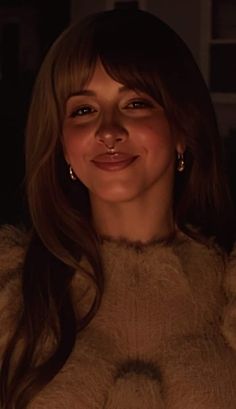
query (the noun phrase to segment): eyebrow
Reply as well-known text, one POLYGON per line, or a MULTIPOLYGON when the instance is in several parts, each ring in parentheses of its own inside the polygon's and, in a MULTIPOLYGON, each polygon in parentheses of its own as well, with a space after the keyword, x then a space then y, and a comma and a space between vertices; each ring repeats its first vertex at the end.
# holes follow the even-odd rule
MULTIPOLYGON (((83 90, 79 90, 72 93, 68 96, 68 99, 75 96, 97 96, 96 92, 93 91, 88 89, 81 89, 83 90)), ((129 91, 133 90, 132 89, 127 87, 128 86, 120 86, 118 90, 119 93, 123 93, 129 91)))

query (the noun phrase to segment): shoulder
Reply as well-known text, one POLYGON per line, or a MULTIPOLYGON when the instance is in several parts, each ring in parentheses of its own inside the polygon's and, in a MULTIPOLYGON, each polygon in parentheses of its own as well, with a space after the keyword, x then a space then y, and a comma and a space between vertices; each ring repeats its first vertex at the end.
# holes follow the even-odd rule
POLYGON ((14 226, 8 225, 4 225, 0 227, 0 272, 1 276, 5 269, 6 270, 11 269, 15 267, 22 262, 25 251, 27 246, 28 238, 25 228, 18 228, 14 226))
POLYGON ((23 264, 25 254, 27 246, 28 238, 26 230, 18 228, 14 226, 6 225, 0 226, 0 291, 4 289, 7 282, 10 282, 13 277, 17 275, 23 264))
POLYGON ((227 261, 225 275, 224 283, 224 287, 225 293, 227 297, 227 304, 224 310, 222 330, 225 337, 227 341, 232 348, 236 350, 236 242, 234 247, 227 261))
POLYGON ((21 302, 21 273, 28 240, 26 230, 18 228, 8 225, 0 226, 0 353, 1 353, 9 332, 10 323, 16 320, 21 302))
POLYGON ((209 239, 205 242, 199 242, 195 240, 183 237, 183 241, 179 243, 179 252, 181 253, 181 257, 188 266, 190 266, 191 271, 196 271, 196 276, 202 291, 207 279, 208 285, 208 298, 210 301, 212 295, 217 288, 220 290, 220 296, 217 301, 219 314, 217 312, 216 320, 219 324, 221 333, 223 336, 226 343, 236 352, 236 242, 233 249, 229 255, 218 247, 214 239, 209 239))

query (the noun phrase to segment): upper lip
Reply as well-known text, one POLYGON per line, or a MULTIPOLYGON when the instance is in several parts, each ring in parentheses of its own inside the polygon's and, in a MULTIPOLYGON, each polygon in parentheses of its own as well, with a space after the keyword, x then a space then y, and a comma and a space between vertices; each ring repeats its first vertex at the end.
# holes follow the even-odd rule
POLYGON ((116 152, 114 153, 105 153, 96 155, 92 160, 93 162, 108 163, 113 163, 127 161, 133 159, 139 155, 135 155, 124 152, 116 152))

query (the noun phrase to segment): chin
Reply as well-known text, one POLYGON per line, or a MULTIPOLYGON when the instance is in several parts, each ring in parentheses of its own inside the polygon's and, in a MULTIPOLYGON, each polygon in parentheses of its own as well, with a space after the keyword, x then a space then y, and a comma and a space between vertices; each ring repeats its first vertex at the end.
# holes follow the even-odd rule
POLYGON ((129 189, 130 190, 118 189, 112 189, 108 191, 99 191, 93 192, 93 196, 98 198, 103 201, 113 203, 119 203, 132 201, 137 195, 129 189))

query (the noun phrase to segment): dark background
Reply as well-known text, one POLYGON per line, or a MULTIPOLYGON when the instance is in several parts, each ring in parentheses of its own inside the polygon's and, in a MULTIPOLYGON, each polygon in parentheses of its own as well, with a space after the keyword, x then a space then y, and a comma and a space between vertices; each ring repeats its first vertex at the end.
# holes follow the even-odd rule
POLYGON ((27 215, 25 210, 24 185, 24 131, 31 94, 33 84, 41 62, 46 52, 59 33, 70 23, 70 0, 0 0, 0 119, 1 145, 0 176, 0 223, 11 223, 15 224, 25 219, 27 215))

